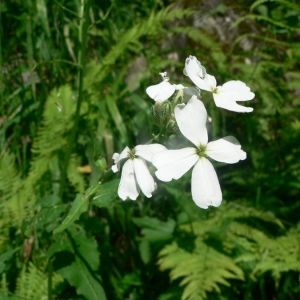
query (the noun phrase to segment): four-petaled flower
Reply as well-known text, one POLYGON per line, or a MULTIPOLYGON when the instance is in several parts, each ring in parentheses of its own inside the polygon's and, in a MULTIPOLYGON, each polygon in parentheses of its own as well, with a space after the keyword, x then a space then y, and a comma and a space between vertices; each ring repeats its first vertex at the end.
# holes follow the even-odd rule
POLYGON ((222 194, 216 172, 207 157, 213 158, 216 161, 228 163, 235 163, 246 158, 246 153, 242 150, 240 145, 236 139, 230 136, 208 143, 208 136, 206 127, 207 117, 207 112, 202 102, 194 95, 187 104, 180 104, 175 107, 175 118, 182 134, 196 146, 185 148, 178 150, 166 150, 155 154, 152 159, 152 163, 158 169, 155 173, 158 179, 168 182, 174 179, 178 179, 184 175, 188 170, 194 166, 192 174, 192 198, 199 207, 206 208, 211 205, 218 207, 222 200, 222 194))
POLYGON ((163 81, 161 83, 154 85, 151 86, 146 89, 146 92, 149 96, 151 98, 157 102, 158 101, 164 102, 165 101, 173 95, 176 90, 179 91, 183 91, 184 100, 187 96, 188 97, 190 98, 193 94, 194 95, 200 96, 200 91, 199 91, 192 87, 185 87, 181 84, 170 84, 169 79, 169 77, 167 77, 167 72, 161 72, 163 73, 159 73, 162 77, 163 81))
POLYGON ((214 101, 217 107, 220 107, 231 111, 240 112, 252 112, 253 108, 249 107, 245 107, 240 105, 235 102, 237 101, 246 101, 251 100, 255 97, 254 93, 250 91, 250 89, 244 82, 237 80, 233 80, 227 82, 221 86, 217 86, 216 80, 214 76, 207 74, 204 67, 200 63, 195 56, 189 56, 186 60, 185 65, 184 74, 189 77, 196 86, 202 90, 204 90, 212 92, 214 101))
POLYGON ((118 189, 118 194, 121 199, 126 200, 127 197, 135 201, 138 196, 141 189, 146 197, 150 198, 152 196, 152 192, 156 189, 156 184, 153 179, 149 171, 145 161, 146 160, 151 162, 153 154, 167 149, 163 145, 157 144, 151 144, 149 145, 139 145, 132 149, 132 150, 127 147, 119 154, 114 152, 113 158, 115 163, 111 168, 113 172, 119 171, 120 167, 120 163, 122 159, 128 158, 128 160, 124 163, 122 171, 121 180, 118 189))

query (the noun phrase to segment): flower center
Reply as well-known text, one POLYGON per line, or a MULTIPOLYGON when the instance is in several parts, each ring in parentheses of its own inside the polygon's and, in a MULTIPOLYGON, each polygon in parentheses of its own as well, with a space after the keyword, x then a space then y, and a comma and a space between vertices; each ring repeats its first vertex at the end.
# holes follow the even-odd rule
POLYGON ((200 158, 203 157, 207 157, 206 152, 206 145, 200 145, 200 146, 196 148, 196 153, 200 158))
POLYGON ((216 87, 214 88, 212 88, 212 92, 217 94, 218 92, 218 88, 216 87))
POLYGON ((130 149, 132 150, 128 151, 128 155, 129 159, 133 159, 132 160, 136 158, 137 158, 139 157, 135 154, 136 152, 136 150, 134 149, 130 149))

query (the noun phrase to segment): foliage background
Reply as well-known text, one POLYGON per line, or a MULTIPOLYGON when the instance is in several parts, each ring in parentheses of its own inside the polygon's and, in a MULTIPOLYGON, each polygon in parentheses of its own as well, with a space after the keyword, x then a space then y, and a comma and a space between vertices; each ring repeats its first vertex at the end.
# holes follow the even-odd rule
MULTIPOLYGON (((2 0, 0 6, 1 25, 0 30, 0 104, 0 247, 1 299, 223 299, 296 299, 300 297, 299 273, 300 269, 299 135, 300 55, 300 9, 296 0, 220 1, 200 1, 186 0, 175 2, 155 0, 146 1, 38 0, 14 1, 2 0), (117 198, 118 177, 109 170, 113 153, 122 151, 125 147, 145 143, 159 132, 151 113, 152 100, 145 93, 146 87, 159 82, 158 72, 167 71, 173 82, 191 83, 181 74, 187 55, 195 55, 220 84, 232 79, 241 79, 257 94, 251 104, 255 112, 248 114, 237 114, 218 109, 203 92, 203 99, 213 120, 210 135, 213 140, 229 134, 237 137, 247 154, 247 160, 235 165, 216 165, 224 200, 220 207, 203 210, 195 206, 190 196, 190 173, 177 182, 161 183, 153 198, 147 199, 140 195, 137 201, 123 201, 117 198)), ((183 142, 171 133, 158 141, 172 147, 183 142)))

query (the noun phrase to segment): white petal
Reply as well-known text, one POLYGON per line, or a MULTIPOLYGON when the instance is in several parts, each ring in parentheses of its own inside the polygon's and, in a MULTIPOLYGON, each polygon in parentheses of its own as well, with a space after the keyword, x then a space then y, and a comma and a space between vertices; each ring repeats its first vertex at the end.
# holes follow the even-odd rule
POLYGON ((231 93, 224 92, 220 92, 218 93, 213 93, 213 95, 214 101, 217 107, 223 108, 231 111, 240 112, 252 112, 254 108, 242 106, 236 103, 235 100, 233 100, 230 94, 231 93))
POLYGON ((255 94, 254 93, 250 91, 250 89, 244 82, 236 80, 237 81, 231 81, 227 82, 217 89, 221 92, 225 92, 229 93, 232 99, 236 101, 245 101, 252 100, 255 96, 255 94))
POLYGON ((178 150, 169 150, 163 151, 158 153, 153 156, 152 161, 153 165, 158 169, 155 173, 158 179, 162 180, 167 182, 173 179, 178 179, 184 175, 197 161, 199 158, 196 152, 196 148, 186 148, 178 150))
POLYGON ((205 69, 197 59, 195 56, 189 56, 186 60, 185 64, 185 68, 183 72, 183 73, 191 79, 193 83, 201 89, 209 91, 213 91, 212 90, 215 86, 211 85, 213 84, 212 76, 214 78, 213 76, 209 75, 210 77, 207 77, 206 71, 205 69))
POLYGON ((183 90, 184 94, 183 95, 183 99, 184 103, 187 103, 191 98, 193 96, 198 97, 196 98, 201 99, 201 96, 200 89, 197 89, 193 87, 188 87, 183 90))
POLYGON ((185 64, 185 68, 183 72, 186 76, 197 76, 201 78, 204 78, 206 74, 206 70, 205 69, 197 59, 195 56, 191 56, 191 55, 186 59, 185 64))
POLYGON ((112 165, 112 167, 111 168, 114 173, 118 172, 119 170, 117 165, 112 165))
POLYGON ((156 153, 160 152, 161 151, 167 150, 168 149, 164 146, 160 144, 151 144, 147 145, 139 145, 135 147, 136 151, 136 155, 141 157, 148 161, 152 162, 152 156, 156 153))
POLYGON ((209 91, 212 91, 215 87, 216 89, 217 84, 216 86, 216 80, 214 76, 207 74, 206 75, 204 79, 207 84, 210 88, 210 90, 206 89, 209 91))
POLYGON ((112 159, 114 160, 115 166, 114 164, 111 168, 114 173, 118 172, 120 167, 120 164, 121 160, 128 157, 128 152, 130 151, 129 147, 126 146, 122 152, 120 154, 116 153, 113 154, 112 159))
POLYGON ((207 113, 203 103, 199 100, 198 100, 196 96, 192 96, 192 98, 185 104, 180 104, 176 106, 174 111, 176 120, 180 130, 183 135, 188 139, 197 147, 201 145, 206 145, 208 140, 206 125, 207 117, 207 113))
POLYGON ((173 85, 175 88, 175 90, 182 90, 186 88, 181 84, 173 84, 173 85))
POLYGON ((198 161, 193 170, 192 175, 192 197, 197 206, 204 208, 208 208, 208 206, 213 206, 217 207, 221 204, 222 198, 222 194, 219 183, 218 178, 213 166, 207 159, 203 157, 203 158, 198 161))
POLYGON ((125 163, 122 170, 121 180, 119 186, 118 190, 118 194, 121 199, 126 200, 128 196, 131 200, 136 200, 139 194, 139 188, 137 184, 136 179, 134 174, 133 161, 132 159, 128 159, 125 163))
POLYGON ((161 100, 159 101, 164 101, 168 99, 175 91, 175 86, 166 81, 164 81, 156 85, 151 86, 146 89, 146 93, 150 96, 149 97, 156 101, 161 100))
POLYGON ((134 170, 136 179, 141 190, 144 194, 145 196, 149 198, 152 196, 152 192, 156 189, 156 185, 152 177, 144 160, 142 159, 137 158, 133 160, 133 162, 134 170))
POLYGON ((246 154, 247 153, 242 150, 241 151, 241 146, 237 140, 237 139, 232 136, 228 136, 218 140, 217 141, 209 142, 206 149, 206 154, 213 159, 217 161, 231 164, 234 163, 239 162, 237 161, 242 160, 246 159, 246 154))

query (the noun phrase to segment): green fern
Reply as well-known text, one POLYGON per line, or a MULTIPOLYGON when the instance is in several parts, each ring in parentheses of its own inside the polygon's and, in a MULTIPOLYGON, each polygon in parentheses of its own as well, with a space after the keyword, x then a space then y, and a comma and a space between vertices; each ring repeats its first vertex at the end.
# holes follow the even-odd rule
POLYGON ((230 286, 232 279, 244 280, 244 272, 251 268, 250 276, 254 281, 257 276, 270 271, 278 283, 283 273, 289 270, 300 271, 299 259, 300 247, 299 241, 300 237, 299 231, 293 230, 287 235, 273 239, 262 230, 257 228, 254 224, 250 225, 249 220, 276 224, 282 228, 282 223, 270 213, 236 205, 224 204, 220 208, 212 213, 208 219, 195 221, 190 224, 182 225, 181 230, 186 233, 196 235, 192 251, 190 247, 178 245, 186 245, 179 234, 178 243, 174 242, 166 246, 160 251, 158 263, 161 270, 170 270, 170 276, 171 280, 181 279, 180 285, 185 286, 181 299, 206 299, 209 292, 221 292, 220 284, 230 286))
MULTIPOLYGON (((48 279, 47 274, 38 269, 33 263, 29 263, 27 268, 26 265, 24 265, 16 281, 16 289, 14 293, 9 299, 16 300, 37 300, 48 299, 48 279)), ((58 283, 63 281, 62 277, 58 274, 54 273, 52 276, 52 284, 54 288, 58 283)))
MULTIPOLYGON (((15 159, 14 155, 9 153, 6 151, 2 151, 0 154, 0 180, 1 184, 0 189, 0 195, 1 199, 0 206, 1 207, 0 214, 1 231, 8 227, 11 223, 20 224, 23 218, 28 212, 26 208, 22 194, 23 182, 19 174, 16 169, 15 163, 15 159)), ((8 236, 5 233, 4 236, 8 236)))
MULTIPOLYGON (((119 37, 116 45, 114 45, 108 53, 102 60, 101 64, 90 64, 88 72, 85 77, 85 87, 90 88, 91 86, 100 82, 110 73, 113 65, 115 65, 116 61, 124 52, 128 48, 132 45, 136 43, 142 36, 149 35, 153 35, 158 33, 162 26, 163 22, 172 20, 193 14, 193 11, 189 10, 178 9, 174 8, 174 4, 166 8, 162 9, 156 13, 151 13, 151 15, 143 22, 134 26, 125 32, 119 37)), ((134 50, 134 47, 130 49, 134 50)))
POLYGON ((220 293, 221 291, 219 285, 220 284, 231 286, 227 279, 236 279, 243 280, 244 278, 243 272, 230 257, 223 254, 208 246, 200 240, 202 239, 198 237, 195 241, 195 245, 193 251, 189 252, 179 247, 175 242, 167 246, 160 252, 159 256, 160 258, 158 262, 161 270, 171 269, 170 276, 171 280, 182 278, 180 285, 185 285, 182 297, 183 300, 195 300, 206 299, 208 292, 216 291, 220 293))

